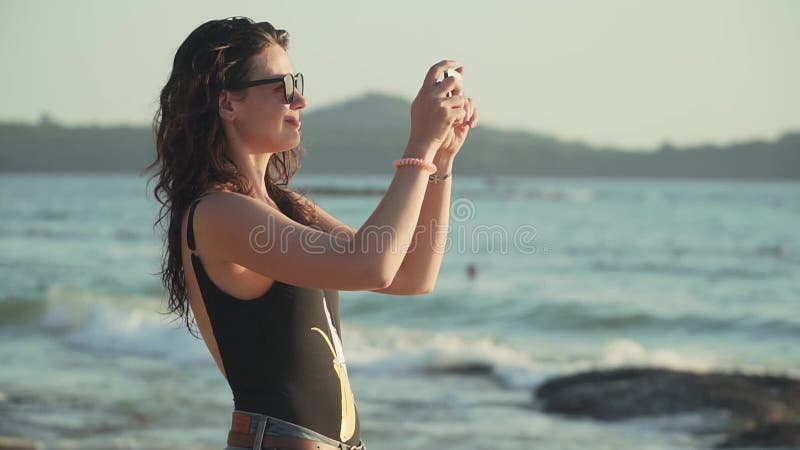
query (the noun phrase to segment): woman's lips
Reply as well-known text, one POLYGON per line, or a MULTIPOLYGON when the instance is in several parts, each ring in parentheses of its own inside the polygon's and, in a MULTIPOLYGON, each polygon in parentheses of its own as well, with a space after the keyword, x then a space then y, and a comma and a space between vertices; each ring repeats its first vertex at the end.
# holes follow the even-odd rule
POLYGON ((298 119, 293 118, 289 118, 285 120, 285 121, 293 125, 293 126, 300 127, 301 125, 301 121, 298 119))

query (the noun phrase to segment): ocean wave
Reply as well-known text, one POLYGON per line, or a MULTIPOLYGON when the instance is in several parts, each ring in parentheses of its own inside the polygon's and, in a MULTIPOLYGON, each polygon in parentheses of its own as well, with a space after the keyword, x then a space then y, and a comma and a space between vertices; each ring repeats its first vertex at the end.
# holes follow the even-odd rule
POLYGON ((25 298, 8 298, 0 300, 0 326, 7 327, 21 326, 53 334, 66 344, 93 351, 152 357, 164 357, 179 361, 195 362, 208 360, 210 356, 200 340, 192 337, 181 321, 176 321, 174 316, 165 316, 158 297, 115 294, 84 289, 67 285, 52 285, 41 296, 25 298))
POLYGON ((760 280, 774 276, 785 276, 789 274, 787 270, 779 270, 769 267, 760 270, 752 266, 746 267, 741 266, 733 267, 718 266, 713 268, 700 267, 682 262, 674 261, 628 261, 617 259, 613 260, 598 260, 589 264, 588 269, 593 272, 640 274, 652 274, 685 277, 698 276, 715 280, 724 279, 743 279, 760 280))
MULTIPOLYGON (((76 349, 95 353, 160 358, 184 364, 208 364, 212 359, 202 340, 192 337, 182 323, 159 313, 157 299, 149 298, 116 296, 67 286, 52 287, 43 297, 0 301, 0 316, 4 320, 3 325, 23 325, 21 318, 25 319, 27 329, 33 324, 41 330, 52 334, 63 343, 76 349)), ((432 375, 440 374, 469 375, 481 374, 497 378, 504 385, 511 388, 528 388, 540 382, 549 372, 524 353, 488 337, 468 339, 452 333, 429 333, 401 328, 375 329, 345 322, 343 333, 348 366, 355 371, 390 373, 410 371, 432 375)))
MULTIPOLYGON (((17 227, 6 227, 1 230, 6 238, 20 237, 28 239, 47 239, 79 242, 88 239, 96 240, 100 234, 96 231, 91 231, 75 229, 68 229, 62 226, 46 224, 40 224, 35 223, 17 227)), ((110 232, 110 237, 115 240, 123 242, 129 242, 150 241, 153 239, 151 234, 146 233, 129 229, 118 229, 110 232)))
POLYGON ((0 300, 0 326, 19 325, 38 322, 45 314, 48 306, 47 299, 42 297, 34 298, 19 298, 13 297, 0 300))
POLYGON ((681 329, 694 332, 745 331, 763 332, 767 334, 780 334, 795 335, 800 332, 800 323, 792 317, 758 317, 751 315, 716 314, 712 315, 705 315, 701 312, 688 312, 670 315, 650 311, 623 309, 625 305, 575 302, 543 302, 531 306, 512 317, 507 318, 511 326, 534 326, 552 329, 573 329, 589 331, 630 330, 645 329, 649 331, 665 330, 670 331, 681 329))
POLYGON ((9 231, 9 237, 22 236, 26 238, 36 238, 74 240, 80 240, 90 238, 94 236, 91 232, 76 230, 69 230, 56 225, 48 225, 34 224, 18 231, 12 230, 9 231))
POLYGON ((54 221, 58 222, 62 221, 71 217, 73 212, 69 209, 42 209, 38 210, 31 211, 28 217, 29 219, 50 221, 54 221))
POLYGON ((206 363, 212 358, 201 340, 190 335, 187 329, 177 322, 173 322, 149 308, 138 307, 131 309, 122 309, 106 306, 102 306, 93 310, 84 325, 64 336, 63 340, 67 344, 96 352, 131 355, 143 357, 162 358, 181 363, 206 363))
POLYGON ((113 232, 113 239, 121 241, 144 241, 150 239, 150 236, 138 231, 130 229, 119 229, 113 232))
MULTIPOLYGON (((561 355, 531 354, 490 337, 465 337, 455 333, 443 332, 428 332, 398 328, 373 329, 353 326, 346 328, 345 338, 348 366, 359 372, 382 373, 411 372, 468 376, 486 376, 493 379, 506 389, 515 390, 533 389, 546 379, 557 374, 597 368, 609 368, 633 365, 640 366, 663 367, 699 371, 710 371, 718 366, 717 356, 706 352, 666 347, 648 348, 633 339, 613 339, 601 344, 600 350, 580 357, 573 355, 561 355)), ((538 347, 532 342, 532 349, 538 347)))
MULTIPOLYGON (((345 321, 342 331, 347 364, 355 372, 390 374, 412 372, 426 375, 487 376, 506 389, 531 389, 547 378, 560 373, 588 368, 639 365, 700 370, 710 369, 717 364, 715 356, 671 347, 648 348, 634 339, 616 339, 605 343, 587 342, 586 353, 553 354, 549 346, 537 344, 537 337, 526 338, 528 348, 522 349, 488 335, 467 335, 454 331, 430 331, 396 327, 373 327, 345 321)), ((21 325, 31 329, 31 322, 44 332, 52 333, 63 343, 83 351, 164 359, 183 364, 210 365, 213 361, 202 340, 191 336, 181 322, 163 314, 157 297, 107 294, 68 286, 53 286, 43 297, 0 300, 0 316, 3 326, 21 325)), ((592 326, 617 328, 634 325, 652 330, 655 325, 673 330, 687 318, 661 318, 640 312, 618 317, 600 309, 574 304, 539 304, 528 312, 527 322, 534 319, 541 325, 579 328, 590 336, 592 326)), ((793 326, 797 324, 776 324, 774 320, 762 323, 764 327, 793 326)))
POLYGON ((493 377, 508 389, 528 389, 536 385, 555 372, 552 367, 535 361, 528 354, 487 336, 471 338, 466 338, 454 333, 440 332, 433 333, 394 327, 375 329, 351 325, 343 330, 348 366, 357 371, 376 373, 414 372, 431 374, 484 375, 493 377))
POLYGON ((561 252, 570 256, 603 258, 611 256, 616 257, 626 257, 631 258, 643 255, 657 255, 665 257, 683 257, 726 258, 730 260, 738 260, 742 258, 749 258, 767 260, 779 260, 796 263, 800 261, 800 255, 791 244, 781 243, 766 243, 754 245, 738 246, 719 246, 679 245, 664 241, 661 245, 644 247, 638 246, 628 243, 624 246, 614 245, 607 243, 579 244, 567 244, 560 247, 561 252))
POLYGON ((630 366, 646 366, 676 369, 690 369, 696 371, 709 371, 715 368, 717 364, 716 356, 708 353, 690 354, 683 353, 671 348, 657 348, 648 350, 643 344, 631 339, 616 339, 609 342, 604 346, 601 357, 602 366, 608 368, 630 366))
MULTIPOLYGON (((53 286, 41 298, 7 299, 0 302, 0 314, 4 319, 3 325, 22 325, 28 328, 33 324, 42 331, 51 333, 64 344, 82 351, 107 354, 160 358, 184 364, 208 364, 212 359, 202 340, 191 336, 181 322, 176 322, 173 317, 160 314, 158 299, 135 296, 112 295, 68 286, 53 286)), ((411 371, 430 375, 447 374, 468 376, 477 374, 491 376, 508 388, 526 389, 536 385, 552 372, 525 353, 488 337, 465 338, 457 334, 442 332, 432 333, 402 328, 384 328, 376 329, 345 322, 343 333, 348 366, 355 371, 390 373, 411 371)))

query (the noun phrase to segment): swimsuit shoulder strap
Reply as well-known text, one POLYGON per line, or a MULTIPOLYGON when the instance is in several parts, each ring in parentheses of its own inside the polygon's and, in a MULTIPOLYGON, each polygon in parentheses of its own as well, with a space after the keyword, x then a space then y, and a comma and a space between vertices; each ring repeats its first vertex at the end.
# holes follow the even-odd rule
POLYGON ((203 194, 192 201, 190 208, 189 213, 187 228, 187 240, 189 248, 193 253, 196 251, 196 246, 194 233, 193 226, 193 218, 195 209, 199 201, 205 194, 203 194))

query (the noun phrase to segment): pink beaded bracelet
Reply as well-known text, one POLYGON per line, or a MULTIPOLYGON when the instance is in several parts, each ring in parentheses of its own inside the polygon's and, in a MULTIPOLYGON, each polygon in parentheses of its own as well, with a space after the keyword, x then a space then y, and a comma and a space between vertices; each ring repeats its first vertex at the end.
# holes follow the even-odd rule
POLYGON ((427 169, 429 172, 434 173, 438 170, 436 165, 421 158, 401 158, 393 162, 394 167, 397 168, 408 165, 413 165, 420 166, 427 169))

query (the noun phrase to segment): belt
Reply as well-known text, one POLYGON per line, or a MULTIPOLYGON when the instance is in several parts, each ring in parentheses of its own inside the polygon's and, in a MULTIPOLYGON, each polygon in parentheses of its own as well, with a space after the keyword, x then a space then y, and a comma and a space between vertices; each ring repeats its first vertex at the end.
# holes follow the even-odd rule
MULTIPOLYGON (((364 448, 361 441, 357 446, 350 446, 343 444, 339 446, 335 446, 314 440, 288 436, 276 436, 264 435, 261 444, 261 449, 267 449, 276 448, 290 450, 361 450, 364 448)), ((231 431, 228 436, 227 445, 232 446, 254 448, 256 438, 256 434, 240 433, 231 431)))
POLYGON ((233 413, 234 419, 232 428, 228 434, 227 444, 230 446, 245 447, 254 449, 275 448, 297 450, 364 450, 363 440, 356 445, 352 446, 342 443, 336 446, 314 440, 290 436, 273 436, 263 434, 266 421, 261 423, 256 433, 247 432, 250 426, 244 427, 241 421, 247 421, 248 425, 250 417, 239 413, 233 413), (261 443, 258 447, 256 440, 261 436, 261 443))

